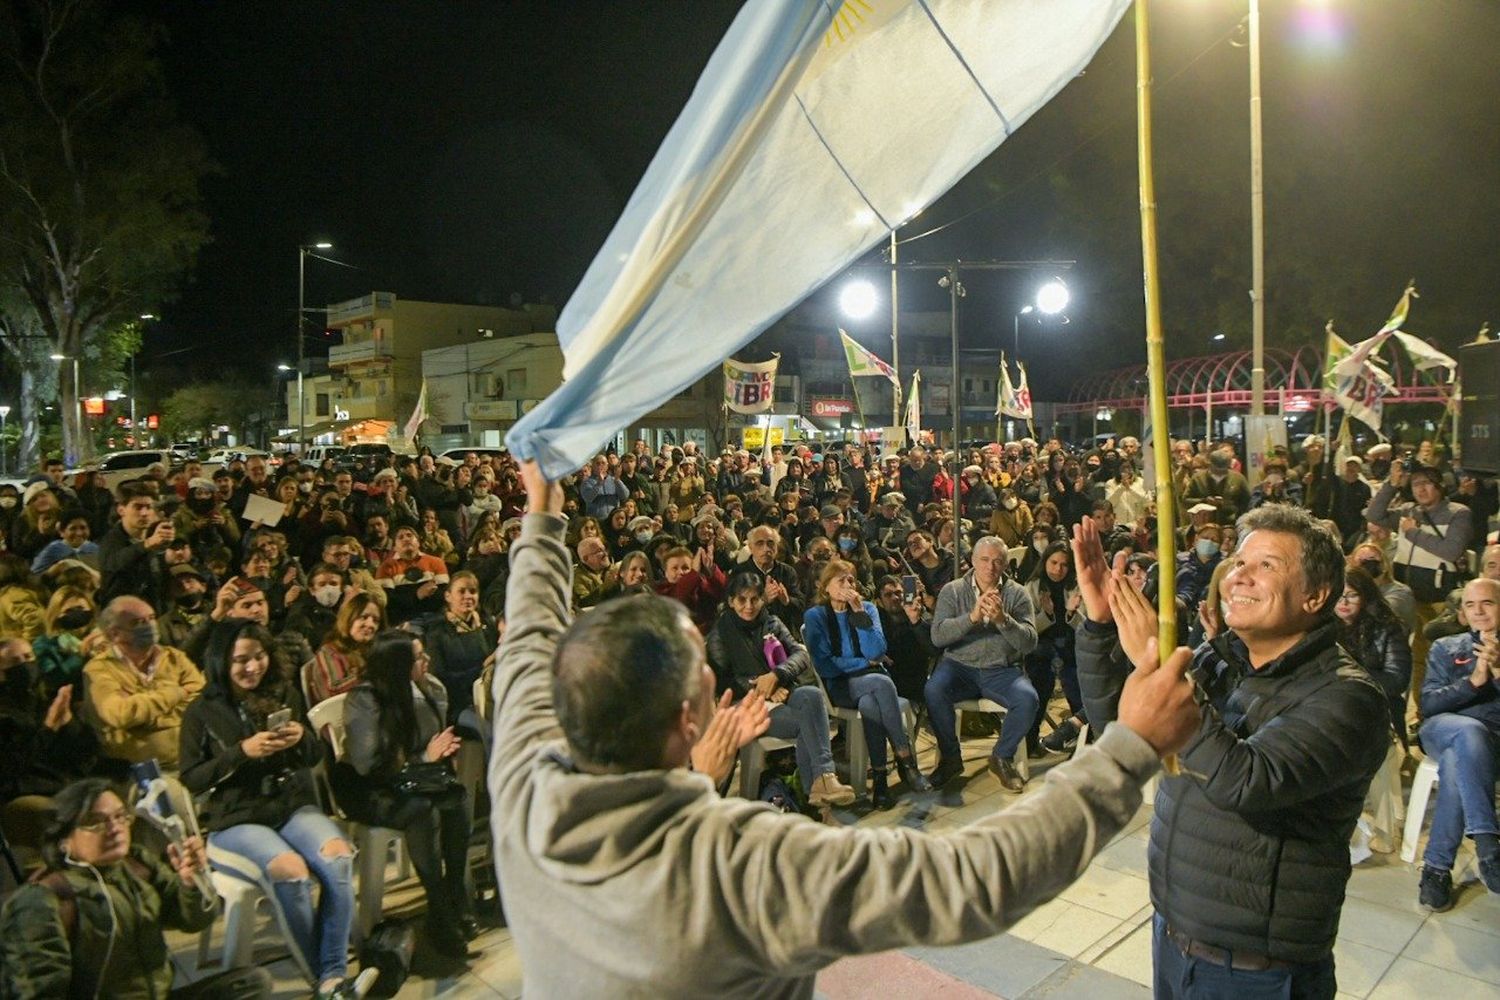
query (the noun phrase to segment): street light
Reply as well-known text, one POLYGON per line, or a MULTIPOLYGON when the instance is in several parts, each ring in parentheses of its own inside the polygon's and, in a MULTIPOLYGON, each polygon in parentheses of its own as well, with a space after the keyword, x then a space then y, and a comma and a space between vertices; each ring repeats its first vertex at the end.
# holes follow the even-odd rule
POLYGON ((299 245, 299 296, 296 323, 296 339, 298 382, 297 446, 299 457, 305 450, 304 432, 305 426, 305 406, 302 374, 305 368, 305 335, 303 321, 305 310, 305 259, 310 250, 330 250, 333 245, 329 242, 322 241, 307 245, 299 245))
POLYGON ((1014 339, 1014 354, 1015 360, 1019 361, 1019 320, 1022 315, 1026 315, 1033 312, 1034 308, 1031 304, 1027 304, 1020 309, 1013 317, 1014 339))
MULTIPOLYGON (((300 367, 295 369, 297 376, 297 392, 299 408, 303 398, 303 373, 300 367)), ((279 363, 276 368, 280 372, 289 372, 294 370, 292 367, 284 363, 279 363)), ((299 425, 299 436, 302 431, 299 425)), ((301 443, 299 438, 299 447, 301 443)))
MULTIPOLYGON (((136 407, 137 403, 136 374, 136 356, 138 352, 132 352, 130 360, 130 419, 132 436, 139 438, 136 421, 137 417, 136 407)), ((154 313, 141 313, 140 320, 148 322, 155 321, 160 318, 154 313)))
POLYGON ((49 359, 60 362, 72 360, 75 397, 75 434, 73 459, 75 464, 82 462, 82 441, 84 436, 82 399, 79 372, 79 356, 71 356, 58 353, 52 353, 49 359))
POLYGON ((839 296, 840 309, 849 319, 864 320, 873 314, 878 304, 878 297, 873 284, 864 280, 854 280, 843 286, 839 296))
POLYGON ((1054 315, 1066 308, 1071 297, 1065 284, 1060 280, 1054 280, 1043 285, 1038 291, 1036 302, 1037 307, 1043 314, 1054 315))

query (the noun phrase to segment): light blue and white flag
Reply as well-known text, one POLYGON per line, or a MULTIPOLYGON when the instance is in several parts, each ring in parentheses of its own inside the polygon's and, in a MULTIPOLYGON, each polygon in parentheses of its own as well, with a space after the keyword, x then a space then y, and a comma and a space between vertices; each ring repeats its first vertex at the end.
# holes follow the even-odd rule
POLYGON ((554 479, 581 466, 606 438, 686 388, 963 177, 1085 67, 1130 4, 1127 0, 758 0, 743 7, 558 323, 566 383, 513 426, 506 441, 518 458, 535 458, 554 479))

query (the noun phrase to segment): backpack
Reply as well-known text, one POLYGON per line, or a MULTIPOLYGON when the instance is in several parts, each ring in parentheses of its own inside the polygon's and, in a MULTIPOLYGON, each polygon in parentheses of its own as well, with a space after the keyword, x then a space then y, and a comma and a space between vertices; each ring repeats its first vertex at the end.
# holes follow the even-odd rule
POLYGON ((769 776, 762 784, 759 800, 773 805, 779 812, 797 814, 801 812, 800 803, 795 793, 791 788, 786 780, 778 776, 769 776))

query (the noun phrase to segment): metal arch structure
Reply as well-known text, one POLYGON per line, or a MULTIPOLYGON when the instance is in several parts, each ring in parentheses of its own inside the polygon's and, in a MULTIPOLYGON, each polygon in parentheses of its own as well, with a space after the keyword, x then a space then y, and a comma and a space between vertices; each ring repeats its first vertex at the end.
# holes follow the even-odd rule
MULTIPOLYGON (((1173 409, 1249 408, 1251 401, 1251 351, 1183 358, 1168 364, 1166 374, 1168 406, 1173 409)), ((1306 412, 1333 401, 1321 387, 1324 353, 1321 349, 1305 345, 1292 352, 1269 348, 1265 354, 1267 399, 1278 402, 1284 412, 1306 412)), ((1101 408, 1139 410, 1146 405, 1146 365, 1140 364, 1087 375, 1075 382, 1067 400, 1054 405, 1057 415, 1093 412, 1101 408)), ((1436 374, 1418 372, 1407 363, 1403 353, 1389 344, 1383 354, 1387 369, 1395 380, 1395 393, 1384 397, 1385 404, 1428 403, 1447 404, 1452 389, 1436 374)))

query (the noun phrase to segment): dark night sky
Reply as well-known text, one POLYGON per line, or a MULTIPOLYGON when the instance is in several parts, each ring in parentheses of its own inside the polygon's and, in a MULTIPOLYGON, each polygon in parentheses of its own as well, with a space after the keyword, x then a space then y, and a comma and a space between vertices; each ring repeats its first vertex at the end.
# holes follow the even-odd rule
MULTIPOLYGON (((293 351, 297 244, 327 238, 355 271, 310 261, 307 300, 315 305, 379 288, 413 298, 504 303, 513 294, 565 303, 740 4, 715 0, 386 3, 252 0, 143 7, 170 32, 161 54, 181 115, 202 132, 222 172, 204 185, 214 239, 178 302, 167 305, 141 356, 201 344, 173 360, 203 373, 233 350, 269 368, 293 351)), ((1373 333, 1410 276, 1424 293, 1408 328, 1451 346, 1500 313, 1500 59, 1500 2, 1486 0, 1263 0, 1268 267, 1275 343, 1311 342, 1331 315, 1351 340, 1373 333)), ((1129 14, 1087 71, 967 179, 902 233, 903 238, 989 205, 938 235, 906 246, 904 259, 1077 257, 1067 355, 1131 362, 1141 356, 1132 26, 1129 14)), ((1247 337, 1249 266, 1246 51, 1230 44, 1244 0, 1157 0, 1154 9, 1158 189, 1170 352, 1206 353, 1211 329, 1247 337)), ((978 343, 1009 323, 1032 278, 983 276, 971 281, 965 337, 978 343)), ((1043 399, 1066 387, 1033 367, 1043 399)))

